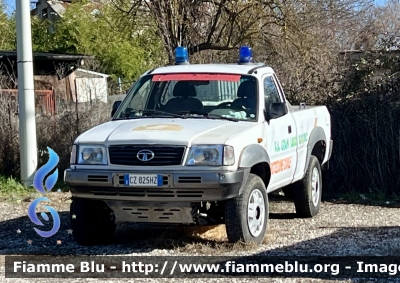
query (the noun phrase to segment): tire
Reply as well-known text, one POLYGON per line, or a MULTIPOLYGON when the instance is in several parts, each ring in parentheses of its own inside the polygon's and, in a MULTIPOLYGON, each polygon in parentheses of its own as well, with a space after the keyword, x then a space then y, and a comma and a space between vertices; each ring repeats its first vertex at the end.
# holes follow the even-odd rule
POLYGON ((311 155, 309 165, 307 169, 306 173, 303 179, 296 184, 295 192, 294 197, 294 201, 296 212, 298 216, 304 218, 308 218, 316 216, 319 212, 321 204, 322 188, 322 177, 320 164, 318 160, 315 156, 311 155))
POLYGON ((252 242, 257 244, 261 244, 265 236, 268 220, 269 211, 267 191, 264 183, 260 177, 254 174, 250 174, 242 194, 232 199, 226 200, 225 211, 225 223, 228 240, 233 243, 242 241, 246 243, 252 242), (256 205, 248 206, 255 201, 256 205), (251 217, 250 214, 252 214, 256 217, 251 217), (250 210, 251 206, 254 208, 250 210), (252 210, 255 214, 251 213, 252 210))
POLYGON ((112 211, 104 202, 100 201, 78 198, 73 198, 70 208, 70 218, 73 237, 80 245, 89 246, 102 244, 106 244, 112 242, 114 234, 116 230, 115 218, 112 211))

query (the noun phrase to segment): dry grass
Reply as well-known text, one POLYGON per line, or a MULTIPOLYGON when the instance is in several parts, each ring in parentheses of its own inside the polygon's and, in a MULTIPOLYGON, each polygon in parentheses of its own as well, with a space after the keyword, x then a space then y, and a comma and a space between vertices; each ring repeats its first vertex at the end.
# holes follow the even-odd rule
MULTIPOLYGON (((47 162, 47 147, 51 148, 59 155, 60 159, 58 166, 60 172, 63 172, 69 165, 70 150, 74 140, 78 135, 91 128, 107 121, 110 117, 110 113, 111 105, 100 102, 73 104, 75 103, 67 103, 57 98, 57 114, 53 116, 38 114, 36 115, 38 156, 39 154, 38 167, 47 162)), ((5 106, 0 109, 0 175, 19 177, 20 173, 19 162, 20 149, 19 138, 19 118, 17 113, 13 107, 9 107, 13 100, 9 97, 0 97, 0 104, 5 106)))
POLYGON ((227 237, 225 227, 225 225, 216 225, 212 226, 197 226, 183 227, 179 229, 181 229, 183 233, 190 234, 198 237, 202 239, 210 239, 210 240, 222 242, 227 241, 227 237))

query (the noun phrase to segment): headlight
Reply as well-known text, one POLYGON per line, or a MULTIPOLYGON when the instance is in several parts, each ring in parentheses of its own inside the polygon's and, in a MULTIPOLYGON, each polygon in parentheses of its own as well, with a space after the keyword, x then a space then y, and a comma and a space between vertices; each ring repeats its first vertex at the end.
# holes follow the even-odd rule
POLYGON ((234 165, 234 156, 233 147, 229 146, 217 145, 205 145, 203 146, 193 146, 190 151, 188 156, 187 165, 219 166, 224 165, 234 165))
POLYGON ((104 146, 96 145, 79 145, 78 164, 107 164, 107 160, 105 147, 104 146))

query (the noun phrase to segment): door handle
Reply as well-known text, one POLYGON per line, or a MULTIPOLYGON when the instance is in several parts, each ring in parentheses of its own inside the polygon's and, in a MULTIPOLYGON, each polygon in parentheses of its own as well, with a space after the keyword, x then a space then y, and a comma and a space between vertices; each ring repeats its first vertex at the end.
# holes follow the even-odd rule
POLYGON ((289 125, 288 128, 288 133, 291 134, 292 130, 291 125, 289 125))

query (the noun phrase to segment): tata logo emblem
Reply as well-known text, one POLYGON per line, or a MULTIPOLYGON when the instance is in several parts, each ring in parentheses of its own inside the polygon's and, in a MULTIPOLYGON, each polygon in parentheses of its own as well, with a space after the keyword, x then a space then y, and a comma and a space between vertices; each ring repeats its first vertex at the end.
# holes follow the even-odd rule
POLYGON ((154 152, 153 152, 149 150, 140 150, 137 154, 137 158, 141 161, 149 161, 153 159, 155 155, 154 152))

